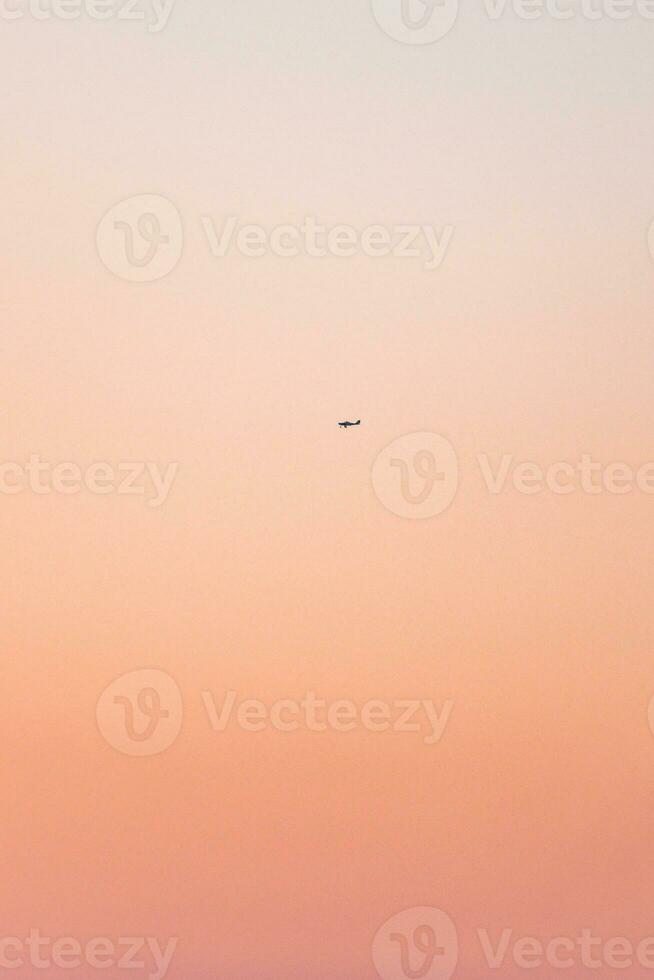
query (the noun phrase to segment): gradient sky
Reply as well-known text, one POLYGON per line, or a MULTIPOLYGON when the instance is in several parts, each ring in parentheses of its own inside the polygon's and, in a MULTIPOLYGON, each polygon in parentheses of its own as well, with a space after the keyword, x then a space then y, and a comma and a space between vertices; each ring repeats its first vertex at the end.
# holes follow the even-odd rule
MULTIPOLYGON (((654 458, 651 433, 653 268, 646 235, 654 215, 653 22, 487 20, 479 4, 465 4, 450 35, 427 47, 402 46, 379 29, 366 0, 225 2, 179 0, 166 30, 153 36, 140 23, 0 20, 2 132, 2 459, 178 461, 180 473, 166 506, 149 510, 139 497, 0 495, 6 546, 2 549, 4 862, 0 888, 1 935, 180 937, 169 980, 372 980, 371 942, 383 922, 405 907, 439 906, 457 923, 461 955, 456 978, 518 980, 523 970, 488 971, 474 936, 478 927, 547 939, 590 927, 605 938, 652 936, 654 741, 646 720, 653 683, 651 578, 653 496, 487 494, 479 477, 476 454, 549 462, 581 457, 639 465, 654 458), (299 223, 310 213, 327 224, 450 224, 456 230, 443 266, 429 273, 417 259, 212 258, 202 233, 201 214, 263 224, 299 223), (202 707, 203 689, 220 699, 232 687, 244 698, 413 698, 455 703, 441 744, 400 733, 212 732, 202 707), (166 195, 184 216, 185 248, 179 267, 159 282, 136 285, 111 276, 95 252, 95 227, 112 204, 141 192, 166 195), (462 482, 453 507, 429 521, 403 520, 380 506, 370 481, 371 463, 389 442, 415 430, 442 433, 458 450, 462 482), (185 718, 180 737, 165 753, 144 759, 126 757, 104 742, 94 722, 97 698, 114 677, 144 666, 167 671, 183 691, 185 718), (334 423, 360 417, 365 424, 344 434, 334 423)), ((51 969, 53 980, 87 973, 51 969)))

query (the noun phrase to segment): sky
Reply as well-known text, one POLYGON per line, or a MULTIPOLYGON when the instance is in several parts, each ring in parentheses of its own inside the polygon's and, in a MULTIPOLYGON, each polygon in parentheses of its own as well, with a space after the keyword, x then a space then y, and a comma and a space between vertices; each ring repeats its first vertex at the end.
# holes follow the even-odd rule
MULTIPOLYGON (((169 980, 380 980, 523 978, 519 940, 572 940, 574 977, 616 975, 610 949, 593 970, 576 940, 586 928, 605 942, 654 937, 651 824, 654 742, 647 715, 654 688, 650 575, 654 497, 635 476, 619 494, 605 470, 621 462, 635 474, 654 459, 651 426, 653 261, 647 242, 654 211, 652 103, 654 22, 641 15, 590 19, 571 1, 572 19, 524 18, 512 4, 495 20, 478 0, 461 5, 450 31, 426 44, 397 40, 400 0, 258 3, 177 0, 159 31, 153 7, 140 0, 145 20, 118 19, 119 0, 106 20, 36 16, 27 1, 7 0, 0 12, 2 221, 0 502, 6 545, 0 552, 3 638, 3 873, 0 885, 0 969, 16 977, 158 977, 151 955, 135 968, 80 962, 97 938, 176 940, 169 980), (79 944, 66 965, 35 966, 25 939, 33 932, 79 944), (344 231, 355 254, 307 255, 306 221, 344 231), (309 696, 354 705, 353 727, 312 721, 302 706, 309 696), (494 949, 510 929, 503 963, 494 969, 483 949, 485 929, 494 949), (444 949, 431 960, 420 946, 430 922, 444 949), (442 468, 422 505, 422 460, 442 468), (223 256, 211 248, 231 217, 236 230, 223 256), (590 492, 577 474, 583 456, 597 464, 590 492), (298 254, 286 255, 270 239, 281 225, 298 254), (566 492, 553 492, 546 475, 563 463, 566 492), (417 255, 399 254, 400 228, 409 228, 417 255), (231 691, 236 707, 221 729, 216 715, 231 691), (410 732, 398 721, 406 701, 417 705, 410 732), (425 227, 443 249, 431 269, 425 227), (238 234, 248 225, 260 249, 256 258, 238 234), (66 463, 70 493, 51 470, 66 463), (529 493, 516 466, 533 468, 529 493)), ((552 956, 530 972, 550 980, 566 972, 552 956)), ((641 980, 653 969, 634 958, 620 972, 641 980)))

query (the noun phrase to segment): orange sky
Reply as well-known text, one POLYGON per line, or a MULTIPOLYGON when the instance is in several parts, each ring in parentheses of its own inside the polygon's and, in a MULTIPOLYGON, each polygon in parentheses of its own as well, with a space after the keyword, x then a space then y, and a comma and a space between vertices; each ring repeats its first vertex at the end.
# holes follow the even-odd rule
MULTIPOLYGON (((380 31, 367 4, 215 4, 183 0, 162 33, 150 36, 137 22, 0 21, 0 57, 5 70, 2 251, 2 461, 24 462, 34 453, 51 462, 180 464, 173 488, 162 507, 150 508, 140 495, 0 495, 6 544, 2 551, 4 860, 0 899, 2 937, 140 937, 178 938, 169 980, 362 980, 375 977, 372 942, 382 924, 406 908, 441 908, 455 923, 460 950, 455 978, 522 977, 510 954, 500 970, 489 969, 476 934, 575 938, 586 927, 606 939, 653 936, 650 816, 654 751, 647 710, 653 691, 650 578, 654 496, 487 493, 476 456, 549 464, 590 454, 601 463, 653 461, 651 319, 654 273, 646 236, 653 214, 650 23, 488 21, 477 8, 461 12, 453 32, 432 46, 404 46, 380 31), (452 225, 453 238, 442 266, 430 272, 415 258, 211 257, 200 216, 273 226, 314 215, 328 225, 452 225), (201 694, 221 700, 232 689, 243 699, 300 701, 310 691, 327 700, 454 703, 441 740, 428 746, 421 732, 344 732, 212 730, 201 694), (170 274, 152 283, 128 282, 107 271, 96 251, 96 226, 110 207, 137 194, 165 195, 183 217, 184 253, 170 274), (415 431, 442 434, 458 454, 459 492, 447 511, 424 520, 404 519, 382 506, 370 477, 374 460, 393 441, 415 431), (166 750, 143 758, 125 754, 104 740, 95 718, 98 699, 116 677, 145 668, 169 673, 182 696, 184 718, 166 750), (362 418, 362 427, 342 432, 336 421, 362 418)), ((47 978, 96 975, 52 966, 47 978)), ((621 972, 640 980, 650 971, 636 965, 621 972)), ((28 964, 11 972, 19 980, 35 976, 28 964)))

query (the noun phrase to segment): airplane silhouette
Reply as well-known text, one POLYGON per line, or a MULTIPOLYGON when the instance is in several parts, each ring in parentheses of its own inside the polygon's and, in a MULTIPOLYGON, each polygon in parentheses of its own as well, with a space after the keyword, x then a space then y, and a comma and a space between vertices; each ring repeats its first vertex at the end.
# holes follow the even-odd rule
POLYGON ((356 422, 352 422, 348 421, 340 422, 338 423, 339 427, 346 429, 349 427, 357 426, 361 424, 361 420, 357 420, 356 422))

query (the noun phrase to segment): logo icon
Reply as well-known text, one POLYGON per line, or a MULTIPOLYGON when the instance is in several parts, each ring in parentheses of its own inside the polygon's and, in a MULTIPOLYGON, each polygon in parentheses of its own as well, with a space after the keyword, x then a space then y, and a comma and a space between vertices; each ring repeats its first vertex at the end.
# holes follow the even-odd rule
POLYGON ((178 685, 166 672, 152 669, 144 669, 128 673, 115 680, 107 687, 98 700, 96 711, 97 724, 102 735, 111 746, 124 754, 143 757, 158 754, 166 750, 176 739, 181 729, 183 714, 182 698, 178 685))
POLYGON ((382 980, 450 980, 458 962, 458 941, 457 932, 453 922, 447 914, 439 909, 427 907, 415 907, 399 913, 387 921, 378 931, 373 941, 372 954, 374 965, 382 980))
POLYGON ((651 257, 654 259, 654 222, 653 220, 649 227, 648 232, 648 244, 651 257))
POLYGON ((456 22, 458 11, 458 0, 372 0, 373 13, 378 23, 387 35, 402 43, 416 45, 433 43, 448 34, 456 22))
POLYGON ((381 503, 390 511, 398 516, 414 519, 426 519, 441 513, 452 503, 458 488, 458 463, 455 451, 450 442, 438 434, 422 432, 406 435, 394 441, 381 452, 373 464, 372 479, 374 490, 381 503))
POLYGON ((96 242, 99 255, 105 266, 118 277, 131 282, 150 282, 163 278, 175 268, 181 257, 183 246, 183 230, 181 217, 176 207, 166 198, 155 195, 139 195, 125 200, 114 206, 104 215, 97 229, 96 242))

